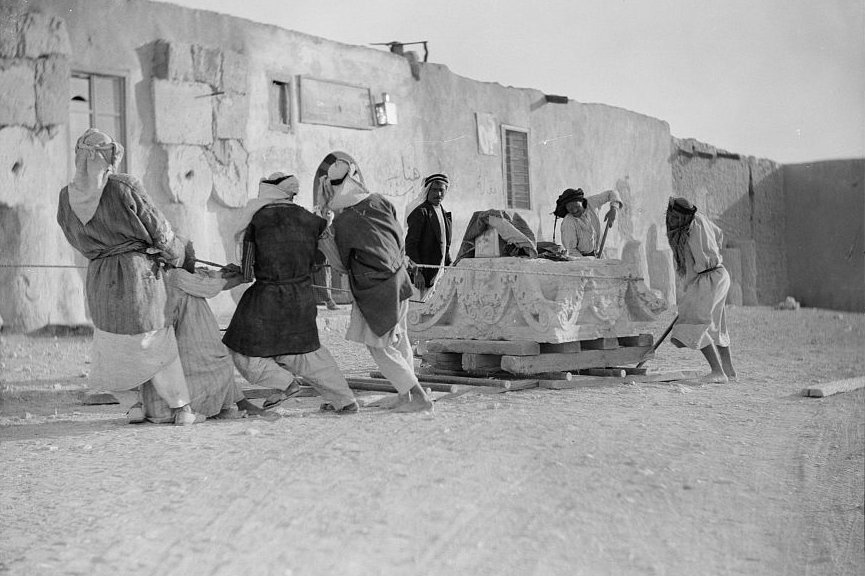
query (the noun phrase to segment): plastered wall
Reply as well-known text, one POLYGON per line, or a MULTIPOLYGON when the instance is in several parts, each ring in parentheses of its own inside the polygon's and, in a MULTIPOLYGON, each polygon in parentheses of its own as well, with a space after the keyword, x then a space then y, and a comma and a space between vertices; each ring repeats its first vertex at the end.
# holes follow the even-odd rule
POLYGON ((865 312, 865 187, 865 159, 853 159, 790 165, 784 166, 785 202, 787 209, 787 225, 785 231, 791 294, 805 306, 865 312))

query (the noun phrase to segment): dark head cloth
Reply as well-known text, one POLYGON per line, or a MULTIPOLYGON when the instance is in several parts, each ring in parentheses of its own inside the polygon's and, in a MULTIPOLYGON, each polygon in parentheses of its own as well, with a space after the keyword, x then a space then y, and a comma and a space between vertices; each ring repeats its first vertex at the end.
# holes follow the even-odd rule
POLYGON ((449 180, 447 174, 438 173, 427 176, 424 180, 424 188, 429 187, 432 183, 440 181, 444 183, 445 185, 449 185, 449 180))
POLYGON ((668 209, 686 215, 694 215, 697 211, 697 207, 692 204, 691 202, 684 198, 680 197, 670 197, 668 207, 668 209))
POLYGON ((570 188, 563 191, 558 198, 556 202, 556 208, 554 213, 557 218, 564 218, 568 214, 566 206, 570 201, 580 201, 585 208, 587 206, 587 202, 584 196, 584 192, 581 188, 575 189, 570 188))

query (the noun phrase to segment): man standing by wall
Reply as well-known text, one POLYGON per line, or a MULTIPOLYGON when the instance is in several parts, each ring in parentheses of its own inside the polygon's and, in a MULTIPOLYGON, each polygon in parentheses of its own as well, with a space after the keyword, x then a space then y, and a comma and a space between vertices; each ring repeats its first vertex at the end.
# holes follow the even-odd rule
MULTIPOLYGON (((449 184, 448 176, 444 174, 433 174, 426 177, 424 181, 425 201, 411 212, 407 220, 408 230, 405 242, 406 253, 413 263, 437 266, 447 266, 451 264, 450 252, 452 224, 452 216, 450 212, 445 212, 442 203, 443 199, 447 192, 449 184)), ((442 270, 431 268, 423 268, 415 270, 413 280, 414 284, 421 292, 433 285, 442 270)))

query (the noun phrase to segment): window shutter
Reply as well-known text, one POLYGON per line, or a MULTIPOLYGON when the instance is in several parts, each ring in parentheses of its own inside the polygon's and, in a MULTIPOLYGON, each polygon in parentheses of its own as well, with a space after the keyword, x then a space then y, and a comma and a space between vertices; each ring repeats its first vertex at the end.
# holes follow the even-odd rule
POLYGON ((528 143, 528 134, 522 131, 505 129, 505 149, 507 202, 508 208, 531 209, 531 202, 529 182, 528 143))

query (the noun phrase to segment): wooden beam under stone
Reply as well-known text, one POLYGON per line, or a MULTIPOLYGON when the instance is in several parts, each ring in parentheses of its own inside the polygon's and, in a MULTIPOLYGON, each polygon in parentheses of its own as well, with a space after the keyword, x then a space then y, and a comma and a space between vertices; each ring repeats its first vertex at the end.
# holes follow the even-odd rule
POLYGON ((483 373, 487 374, 501 370, 500 361, 501 363, 501 355, 489 354, 464 353, 462 356, 462 369, 470 373, 483 373))
POLYGON ((536 355, 540 353, 540 346, 537 342, 527 341, 504 341, 457 339, 435 339, 427 341, 420 347, 429 352, 439 352, 506 355, 523 356, 536 355))
POLYGON ((618 337, 618 344, 623 347, 644 346, 652 346, 654 343, 654 336, 651 334, 642 334, 635 336, 622 336, 618 337))
POLYGON ((613 350, 619 348, 619 342, 618 338, 612 337, 604 337, 591 340, 580 341, 581 350, 613 350))
POLYGON ((803 390, 803 396, 819 398, 829 396, 834 394, 852 391, 860 388, 865 387, 865 377, 860 377, 862 376, 814 385, 803 390))
POLYGON ((515 374, 524 374, 528 375, 546 372, 579 370, 585 368, 605 367, 638 362, 645 358, 651 357, 650 353, 651 347, 634 347, 620 348, 613 350, 589 350, 574 354, 540 354, 536 356, 502 356, 501 365, 502 369, 515 374))

